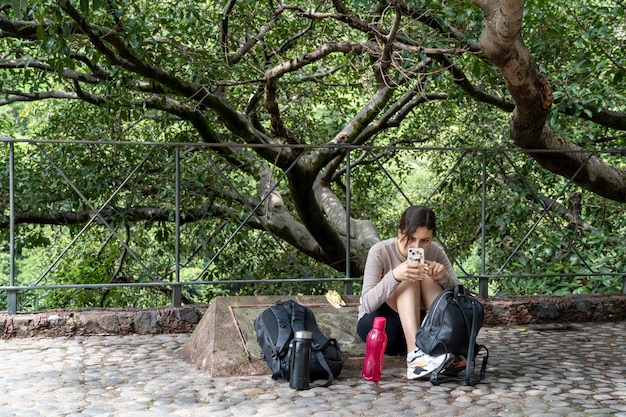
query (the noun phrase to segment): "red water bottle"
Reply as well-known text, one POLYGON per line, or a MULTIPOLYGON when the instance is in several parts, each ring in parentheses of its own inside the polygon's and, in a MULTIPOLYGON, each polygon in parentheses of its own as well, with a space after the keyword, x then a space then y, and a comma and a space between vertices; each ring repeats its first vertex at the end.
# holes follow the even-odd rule
POLYGON ((383 368, 383 358, 387 343, 387 335, 385 331, 386 321, 385 317, 375 317, 372 328, 369 332, 366 339, 366 352, 362 370, 362 377, 366 380, 376 382, 380 380, 383 368))

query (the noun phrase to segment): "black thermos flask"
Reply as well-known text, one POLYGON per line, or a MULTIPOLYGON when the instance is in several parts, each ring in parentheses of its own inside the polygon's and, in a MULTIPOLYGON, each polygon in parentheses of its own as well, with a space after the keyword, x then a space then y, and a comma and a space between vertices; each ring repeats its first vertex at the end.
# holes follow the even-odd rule
POLYGON ((290 387, 299 390, 309 390, 310 374, 311 344, 312 334, 310 331, 303 330, 301 331, 296 331, 290 347, 291 354, 290 361, 290 387))

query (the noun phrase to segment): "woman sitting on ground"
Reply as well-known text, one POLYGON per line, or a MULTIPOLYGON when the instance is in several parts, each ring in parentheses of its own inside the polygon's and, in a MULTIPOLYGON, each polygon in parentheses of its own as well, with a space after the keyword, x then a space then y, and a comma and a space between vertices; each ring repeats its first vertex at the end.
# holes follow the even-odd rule
POLYGON ((423 379, 444 362, 447 362, 444 373, 453 374, 465 368, 465 359, 451 354, 435 356, 428 355, 416 347, 415 336, 421 322, 421 311, 429 309, 433 301, 444 288, 459 284, 456 274, 442 247, 433 241, 436 231, 435 213, 425 206, 410 206, 401 216, 397 236, 377 243, 370 248, 366 262, 360 301, 357 332, 364 342, 376 316, 386 317, 386 330, 388 337, 388 344, 385 353, 389 355, 407 354, 407 379, 423 379), (408 248, 423 248, 426 262, 420 263, 407 262, 408 248))

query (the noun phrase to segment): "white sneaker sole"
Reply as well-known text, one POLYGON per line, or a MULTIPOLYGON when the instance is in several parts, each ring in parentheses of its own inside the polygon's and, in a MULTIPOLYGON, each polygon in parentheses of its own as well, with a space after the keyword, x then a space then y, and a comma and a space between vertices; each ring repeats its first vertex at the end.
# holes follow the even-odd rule
POLYGON ((411 380, 422 379, 427 379, 433 371, 445 362, 449 362, 454 359, 454 355, 449 353, 445 355, 444 354, 433 357, 433 359, 429 361, 423 366, 407 364, 407 379, 411 380))

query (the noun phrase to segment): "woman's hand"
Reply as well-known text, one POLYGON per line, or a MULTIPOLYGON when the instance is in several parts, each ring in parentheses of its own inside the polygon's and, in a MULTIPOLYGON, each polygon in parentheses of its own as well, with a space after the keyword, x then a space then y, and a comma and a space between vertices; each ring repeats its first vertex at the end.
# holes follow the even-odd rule
POLYGON ((429 277, 429 267, 428 263, 414 263, 404 262, 399 265, 393 270, 393 275, 396 280, 400 282, 404 281, 417 282, 429 277))
POLYGON ((405 281, 417 282, 429 278, 437 282, 445 276, 445 269, 443 265, 437 262, 431 261, 425 261, 425 263, 414 263, 404 262, 397 266, 393 271, 393 275, 396 280, 400 282, 405 281))
POLYGON ((434 281, 438 281, 445 277, 445 267, 440 263, 433 261, 427 261, 425 262, 428 267, 428 277, 434 280, 434 281))

